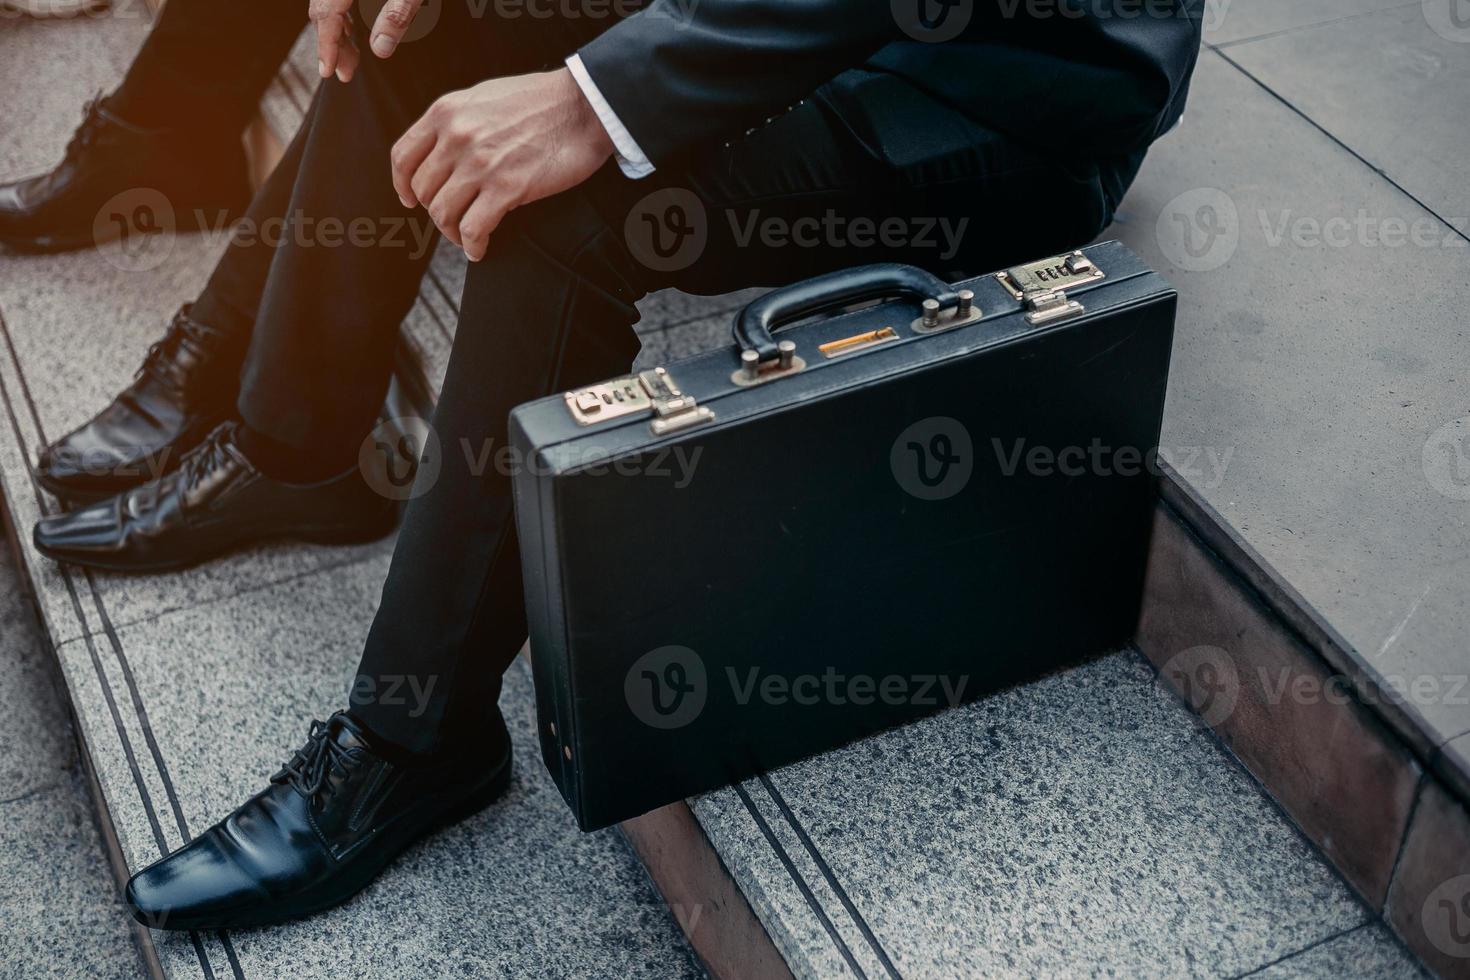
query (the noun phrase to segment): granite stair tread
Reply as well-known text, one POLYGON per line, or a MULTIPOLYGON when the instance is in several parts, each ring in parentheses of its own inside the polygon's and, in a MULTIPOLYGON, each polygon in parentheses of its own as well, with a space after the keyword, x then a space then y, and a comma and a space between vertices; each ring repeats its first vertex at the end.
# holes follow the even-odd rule
MULTIPOLYGON (((796 977, 1117 974, 1330 976, 1349 960, 1373 977, 1418 976, 1420 967, 1195 716, 1164 689, 1141 654, 1124 649, 1096 662, 689 801, 695 820, 796 977)), ((63 674, 104 810, 127 868, 139 868, 225 813, 281 761, 311 718, 339 704, 378 596, 392 541, 346 549, 271 545, 180 577, 134 578, 62 570, 36 556, 22 536, 21 559, 63 674), (231 759, 217 760, 219 733, 230 733, 231 759)), ((579 835, 536 755, 528 670, 516 664, 503 700, 521 763, 509 801, 408 852, 384 878, 338 912, 262 932, 151 936, 152 953, 167 977, 316 975, 473 976, 695 976, 701 968, 679 930, 697 910, 668 909, 617 832, 579 835)), ((15 527, 23 529, 56 506, 30 480, 33 449, 80 421, 119 386, 175 305, 202 282, 222 243, 204 240, 143 271, 120 269, 103 254, 0 258, 0 486, 15 527)), ((0 79, 15 73, 10 91, 41 91, 20 120, 36 142, 0 148, 0 176, 48 166, 89 90, 109 85, 142 35, 137 24, 101 20, 63 26, 23 24, 0 36, 0 79), (56 45, 76 49, 64 65, 53 58, 56 45)), ((425 393, 436 392, 449 356, 464 260, 442 246, 404 328, 400 366, 425 393)), ((665 291, 641 303, 642 365, 665 361, 724 341, 730 314, 754 292, 702 299, 665 291)), ((263 118, 289 136, 313 90, 309 48, 301 45, 263 104, 263 118)))

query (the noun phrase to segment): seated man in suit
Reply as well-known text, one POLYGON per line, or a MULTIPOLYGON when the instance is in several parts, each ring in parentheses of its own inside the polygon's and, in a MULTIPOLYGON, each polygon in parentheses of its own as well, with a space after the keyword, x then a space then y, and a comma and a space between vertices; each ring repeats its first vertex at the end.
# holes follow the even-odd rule
MULTIPOLYGON (((276 922, 331 907, 363 888, 409 843, 492 802, 508 782, 510 738, 496 708, 502 675, 527 635, 508 474, 476 462, 506 442, 507 413, 517 403, 624 373, 635 351, 636 300, 663 286, 704 293, 789 281, 869 261, 905 261, 942 273, 986 270, 1084 243, 1106 225, 1151 142, 1179 118, 1200 40, 1197 2, 1139 5, 1117 0, 1042 17, 1005 3, 949 6, 937 21, 869 0, 658 0, 622 19, 601 2, 552 18, 482 16, 486 8, 450 0, 416 25, 416 0, 392 0, 372 27, 353 20, 351 0, 313 0, 323 72, 351 78, 326 84, 298 141, 289 208, 312 217, 405 219, 421 207, 470 260, 453 351, 432 426, 444 451, 438 479, 411 502, 348 705, 323 722, 262 791, 185 847, 133 877, 126 898, 141 920, 173 929, 232 928, 276 922), (942 218, 970 222, 956 239, 912 232, 942 218), (424 698, 386 697, 409 678, 424 698)), ((328 250, 290 239, 273 251, 263 276, 238 271, 256 258, 246 245, 231 246, 216 273, 256 315, 235 418, 215 430, 172 476, 100 506, 38 524, 36 541, 62 560, 129 568, 197 560, 238 542, 280 533, 347 533, 371 519, 355 460, 382 396, 396 323, 412 300, 399 251, 370 244, 328 250)))

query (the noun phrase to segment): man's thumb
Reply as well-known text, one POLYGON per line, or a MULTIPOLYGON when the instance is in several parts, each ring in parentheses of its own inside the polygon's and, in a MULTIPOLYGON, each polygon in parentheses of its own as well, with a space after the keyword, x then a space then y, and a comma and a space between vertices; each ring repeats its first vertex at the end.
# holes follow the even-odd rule
POLYGON ((380 58, 387 58, 391 56, 407 31, 413 20, 419 5, 417 0, 388 0, 380 12, 374 25, 370 43, 371 50, 380 58))

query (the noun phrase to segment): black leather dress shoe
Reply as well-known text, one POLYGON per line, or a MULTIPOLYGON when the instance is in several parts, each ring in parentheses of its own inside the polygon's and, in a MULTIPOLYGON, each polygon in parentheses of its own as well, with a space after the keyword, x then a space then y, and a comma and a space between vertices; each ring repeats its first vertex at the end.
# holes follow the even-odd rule
MULTIPOLYGON (((238 422, 225 422, 185 456, 178 469, 160 479, 73 512, 40 520, 32 535, 38 551, 55 560, 88 567, 131 572, 159 572, 189 567, 245 545, 277 538, 293 538, 323 543, 346 544, 375 540, 391 533, 398 519, 398 503, 374 491, 367 475, 356 466, 335 477, 313 484, 292 484, 273 480, 258 471, 238 448, 236 437, 238 422)), ((390 462, 376 453, 372 458, 385 468, 390 462)), ((388 486, 373 474, 375 485, 388 486)))
POLYGON ((238 133, 203 134, 137 127, 110 113, 100 97, 87 105, 84 120, 67 147, 63 160, 51 172, 0 185, 0 243, 21 251, 52 252, 97 245, 123 234, 136 207, 150 206, 146 226, 139 218, 139 230, 165 226, 166 216, 151 212, 160 194, 168 203, 174 230, 222 229, 245 209, 251 197, 246 159, 238 133), (119 206, 123 221, 98 216, 109 201, 119 206))
POLYGON ((96 417, 41 451, 35 475, 44 488, 66 501, 86 501, 107 498, 162 476, 176 468, 186 452, 199 444, 212 430, 234 413, 239 374, 247 338, 227 335, 191 318, 187 304, 177 313, 165 337, 151 347, 134 380, 96 417))
POLYGON ((323 723, 314 721, 308 742, 272 780, 269 787, 178 851, 133 876, 124 895, 135 919, 153 928, 175 930, 247 928, 285 922, 341 904, 371 882, 394 857, 419 838, 481 810, 503 794, 511 775, 511 742, 497 710, 485 742, 457 750, 453 756, 416 767, 395 766, 374 754, 364 734, 344 712, 323 723))

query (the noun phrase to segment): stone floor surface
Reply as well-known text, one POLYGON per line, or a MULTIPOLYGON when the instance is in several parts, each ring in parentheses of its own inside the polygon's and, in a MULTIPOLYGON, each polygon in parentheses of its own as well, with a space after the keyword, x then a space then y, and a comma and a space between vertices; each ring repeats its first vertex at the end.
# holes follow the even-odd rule
MULTIPOLYGON (((1192 483, 1355 644, 1380 675, 1462 673, 1467 564, 1466 480, 1453 455, 1467 431, 1465 318, 1455 292, 1466 280, 1464 185, 1446 171, 1467 150, 1465 127, 1434 125, 1458 111, 1470 45, 1435 19, 1433 3, 1236 0, 1219 6, 1185 122, 1154 151, 1113 230, 1176 282, 1184 299, 1165 437, 1177 449, 1203 448, 1192 483), (1427 229, 1419 245, 1313 242, 1294 220, 1354 219, 1363 210, 1378 235, 1392 218, 1427 229)), ((799 976, 969 975, 1416 976, 1417 966, 1189 714, 1158 690, 1136 653, 1125 653, 697 800, 695 813, 799 976)), ((0 904, 0 975, 133 975, 141 967, 116 907, 62 705, 69 692, 127 862, 137 868, 221 816, 276 767, 314 717, 335 708, 373 609, 391 542, 351 549, 270 546, 173 579, 68 574, 26 555, 54 659, 21 605, 4 606, 0 642, 0 880, 19 883, 0 904)), ((518 666, 507 687, 506 710, 520 736, 517 783, 507 803, 412 851, 380 882, 340 911, 275 931, 154 939, 168 976, 678 976, 697 972, 673 920, 618 837, 577 834, 534 753, 527 673, 518 666)), ((55 504, 32 491, 29 452, 86 417, 129 377, 144 347, 206 275, 219 244, 180 239, 181 247, 147 270, 94 253, 46 258, 0 257, 0 484, 21 529, 55 504)), ((1 179, 54 163, 87 95, 114 83, 147 27, 144 20, 119 16, 46 24, 0 19, 1 179)), ((645 360, 675 357, 723 341, 734 296, 709 304, 665 293, 646 304, 645 360)), ((408 337, 431 385, 443 374, 462 264, 445 255, 409 322, 408 337)), ((1470 737, 1465 706, 1431 701, 1413 708, 1436 738, 1470 737)), ((277 93, 277 116, 301 110, 308 88, 300 77, 277 93)))

